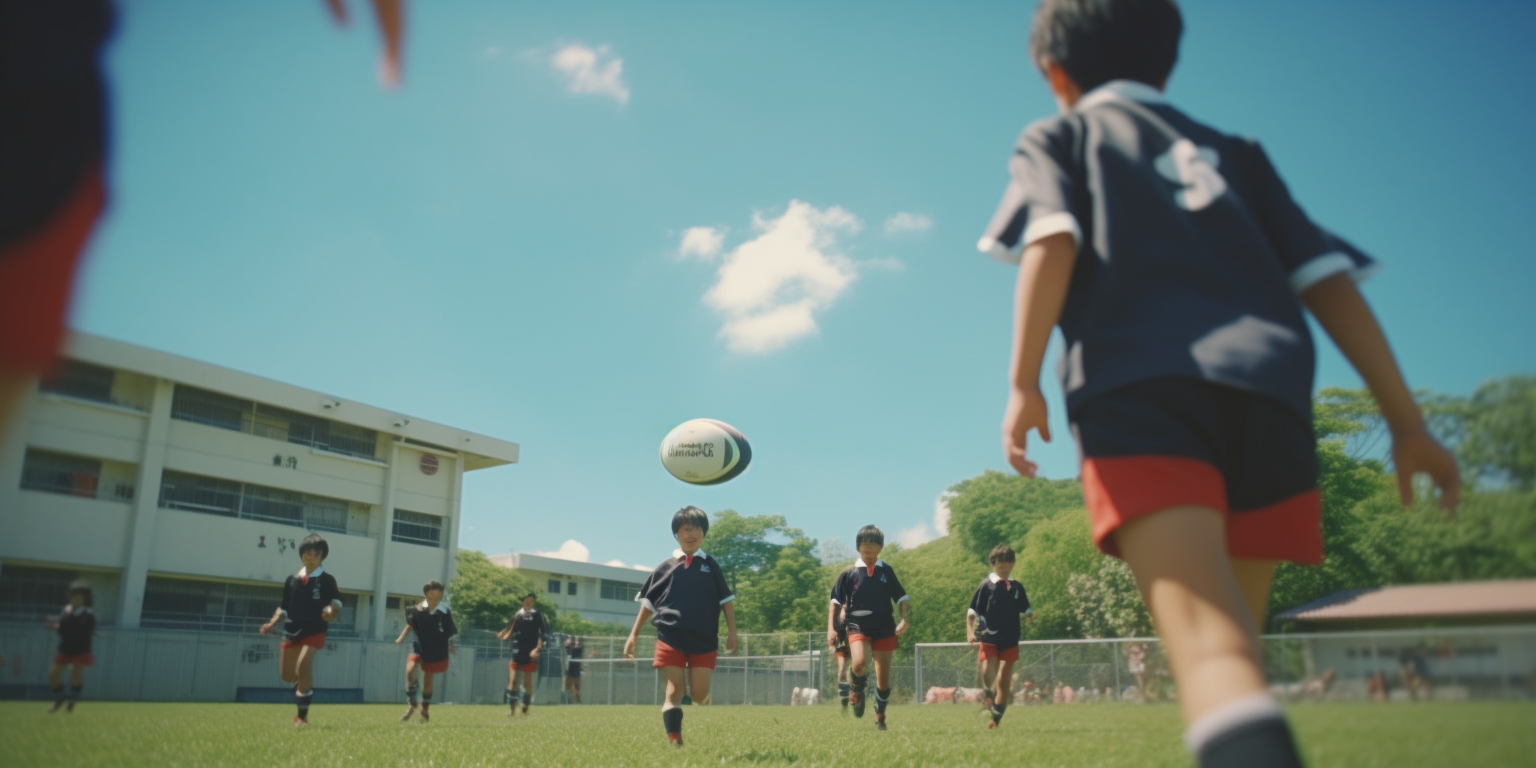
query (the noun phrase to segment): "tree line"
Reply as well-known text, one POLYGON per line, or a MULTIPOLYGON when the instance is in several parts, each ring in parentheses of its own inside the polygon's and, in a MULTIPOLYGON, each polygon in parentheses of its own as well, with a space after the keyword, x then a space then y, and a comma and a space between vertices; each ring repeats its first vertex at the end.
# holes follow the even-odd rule
MULTIPOLYGON (((1511 376, 1485 384, 1470 396, 1418 395, 1433 432, 1458 455, 1466 482, 1461 506, 1453 520, 1437 510, 1423 486, 1413 507, 1401 508, 1387 461, 1388 438, 1379 412, 1367 390, 1325 389, 1313 400, 1326 556, 1319 567, 1280 566, 1269 601, 1272 614, 1346 589, 1390 585, 1536 576, 1536 376, 1511 376)), ((1151 623, 1127 566, 1093 548, 1079 480, 1034 480, 987 470, 948 489, 949 535, 906 551, 892 542, 881 556, 895 568, 912 598, 912 629, 903 643, 961 641, 969 596, 990 570, 985 557, 995 544, 1008 543, 1020 553, 1014 574, 1027 588, 1036 612, 1025 639, 1126 637, 1151 634, 1151 623)), ((728 508, 714 513, 707 544, 738 596, 737 628, 743 633, 824 632, 829 591, 836 575, 855 561, 855 551, 836 539, 820 544, 780 515, 744 515, 728 508)), ((525 577, 493 564, 480 553, 460 550, 458 574, 451 587, 454 612, 465 626, 498 630, 518 608, 517 596, 534 590, 525 577)), ((561 616, 540 600, 556 631, 590 635, 627 634, 629 626, 588 622, 575 615, 561 616)))

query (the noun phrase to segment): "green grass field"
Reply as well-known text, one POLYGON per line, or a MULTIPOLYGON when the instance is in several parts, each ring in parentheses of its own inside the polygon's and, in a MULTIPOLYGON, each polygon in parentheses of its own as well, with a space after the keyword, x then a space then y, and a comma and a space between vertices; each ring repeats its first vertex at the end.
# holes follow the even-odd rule
MULTIPOLYGON (((503 707, 438 705, 430 724, 396 722, 403 708, 395 705, 316 705, 307 730, 291 728, 292 707, 275 705, 108 703, 86 701, 72 714, 47 714, 45 702, 0 703, 0 753, 6 766, 369 766, 571 765, 598 768, 609 766, 831 765, 902 766, 1190 766, 1181 746, 1179 714, 1175 706, 1097 705, 1011 708, 998 731, 987 731, 985 715, 972 706, 891 706, 889 732, 875 732, 872 713, 863 720, 840 716, 839 707, 688 707, 684 750, 667 748, 658 711, 651 707, 535 707, 529 717, 508 718, 503 707)), ((1512 703, 1433 703, 1416 705, 1316 704, 1289 709, 1311 766, 1488 768, 1536 765, 1536 705, 1512 703)))

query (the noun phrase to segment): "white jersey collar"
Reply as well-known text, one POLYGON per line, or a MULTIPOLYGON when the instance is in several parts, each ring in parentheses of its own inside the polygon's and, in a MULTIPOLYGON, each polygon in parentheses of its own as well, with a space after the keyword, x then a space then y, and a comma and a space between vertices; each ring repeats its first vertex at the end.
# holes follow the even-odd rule
MULTIPOLYGON (((438 605, 431 611, 437 613, 446 613, 447 609, 446 607, 447 601, 443 600, 438 602, 438 605)), ((418 609, 423 610, 427 610, 428 606, 426 600, 424 600, 418 605, 418 609)))
POLYGON ((296 575, 301 578, 309 577, 310 578, 318 576, 324 573, 323 565, 316 568, 314 572, 310 573, 306 573, 307 569, 303 567, 298 571, 296 575))
POLYGON ((1126 79, 1119 79, 1102 84, 1081 97, 1073 107, 1073 111, 1080 111, 1100 103, 1116 99, 1132 101, 1147 104, 1159 104, 1166 103, 1167 99, 1161 91, 1145 83, 1126 79))

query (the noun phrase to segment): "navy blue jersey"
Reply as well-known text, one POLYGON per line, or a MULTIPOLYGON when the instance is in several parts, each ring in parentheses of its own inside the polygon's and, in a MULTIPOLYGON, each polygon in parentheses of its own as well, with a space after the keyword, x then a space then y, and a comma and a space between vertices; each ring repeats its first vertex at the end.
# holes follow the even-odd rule
POLYGON ((415 639, 413 643, 413 652, 420 656, 420 661, 433 663, 445 660, 449 657, 449 639, 459 633, 450 611, 441 602, 434 610, 428 611, 423 602, 407 614, 407 623, 412 629, 415 639))
POLYGON ((284 631, 285 639, 290 642, 297 642, 307 637, 325 633, 329 623, 320 616, 324 608, 333 604, 339 609, 342 605, 336 579, 321 566, 311 575, 307 575, 304 570, 285 579, 281 608, 287 620, 284 631))
POLYGON ((719 563, 701 550, 690 556, 678 556, 662 562, 645 581, 637 598, 646 609, 655 613, 651 622, 658 632, 658 640, 686 654, 703 654, 717 651, 719 646, 719 621, 723 606, 736 598, 724 579, 719 563))
POLYGON ((1052 234, 1069 233, 1076 240, 1077 256, 1059 324, 1066 342, 1059 369, 1070 415, 1093 396, 1145 380, 1165 377, 1202 379, 1277 398, 1310 422, 1315 349, 1297 295, 1318 281, 1343 271, 1362 278, 1374 264, 1366 255, 1314 224, 1294 200, 1258 142, 1217 132, 1171 107, 1153 87, 1121 79, 1092 90, 1068 113, 1033 123, 1023 131, 1009 166, 1012 180, 978 248, 1001 260, 1016 262, 1021 248, 1052 234))
POLYGON ((61 639, 57 649, 59 653, 73 656, 92 652, 92 639, 96 626, 96 619, 93 609, 87 606, 75 607, 67 604, 58 619, 58 633, 61 639))
POLYGON ((1017 646, 1021 636, 1020 617, 1029 613, 1030 603, 1026 592, 1018 580, 1002 580, 995 572, 983 580, 973 596, 968 613, 978 617, 977 639, 981 642, 996 645, 1004 649, 1017 646))
POLYGON ((876 639, 893 636, 896 624, 893 616, 894 606, 909 598, 891 567, 878 559, 874 566, 868 566, 860 561, 840 574, 834 584, 831 594, 831 602, 847 608, 846 631, 850 634, 856 633, 876 639))
POLYGON ((544 616, 536 609, 530 610, 520 609, 510 622, 513 656, 526 659, 538 645, 543 635, 547 633, 548 627, 544 616))
POLYGON ((584 656, 584 646, 580 644, 572 644, 565 647, 567 662, 565 674, 571 677, 579 677, 581 670, 581 660, 584 656))

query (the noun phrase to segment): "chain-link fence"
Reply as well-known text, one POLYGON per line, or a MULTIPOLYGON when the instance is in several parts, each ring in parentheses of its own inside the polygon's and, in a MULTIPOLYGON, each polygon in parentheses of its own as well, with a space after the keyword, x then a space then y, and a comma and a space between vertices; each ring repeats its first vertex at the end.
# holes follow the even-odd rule
MULTIPOLYGON (((1536 626, 1506 626, 1278 635, 1264 636, 1267 675, 1274 693, 1287 700, 1536 699, 1536 626)), ((1021 642, 1019 660, 1015 663, 1012 694, 1016 703, 1076 703, 1088 701, 1145 701, 1176 700, 1177 691, 1158 638, 1021 642)), ((918 644, 914 650, 915 701, 934 703, 963 701, 981 686, 975 647, 964 643, 918 644)))

